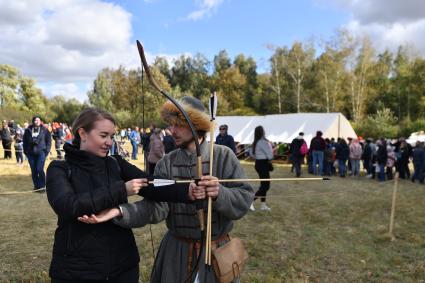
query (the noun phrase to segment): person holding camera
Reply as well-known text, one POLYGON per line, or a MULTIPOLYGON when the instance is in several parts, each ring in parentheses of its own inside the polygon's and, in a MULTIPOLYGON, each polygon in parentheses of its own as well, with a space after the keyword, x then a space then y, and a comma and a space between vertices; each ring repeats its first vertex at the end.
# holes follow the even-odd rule
POLYGON ((42 124, 41 118, 38 116, 34 116, 32 120, 32 124, 25 130, 23 140, 23 146, 24 152, 28 159, 30 165, 33 183, 34 185, 34 190, 39 191, 45 190, 46 176, 45 177, 44 167, 45 161, 50 152, 51 146, 51 135, 47 128, 45 128, 42 124))

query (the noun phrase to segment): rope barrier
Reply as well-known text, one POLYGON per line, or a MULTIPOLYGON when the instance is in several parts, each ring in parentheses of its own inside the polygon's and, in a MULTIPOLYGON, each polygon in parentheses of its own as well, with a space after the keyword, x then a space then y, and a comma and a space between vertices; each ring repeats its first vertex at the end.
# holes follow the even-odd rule
MULTIPOLYGON (((353 192, 358 192, 356 191, 340 191, 336 192, 332 192, 314 193, 295 194, 291 195, 287 195, 269 194, 268 195, 264 197, 260 196, 255 197, 259 199, 263 198, 267 199, 268 198, 274 198, 279 197, 286 198, 307 197, 313 197, 325 195, 344 194, 352 193, 353 192)), ((40 190, 22 191, 23 192, 16 191, 12 191, 0 192, 0 195, 11 195, 24 194, 28 194, 40 191, 42 191, 45 189, 38 189, 40 190)), ((394 182, 396 180, 392 179, 394 180, 389 180, 385 182, 381 182, 384 183, 382 184, 394 182)))
MULTIPOLYGON (((0 149, 1 151, 12 152, 19 152, 23 153, 25 151, 21 150, 15 150, 17 149, 13 150, 11 149, 7 149, 1 148, 3 149, 0 149)), ((64 152, 64 150, 62 149, 52 149, 55 151, 60 151, 64 152)))
POLYGON ((21 191, 23 192, 17 191, 12 191, 0 192, 0 196, 3 195, 15 195, 26 194, 30 194, 38 192, 41 192, 47 190, 44 188, 35 190, 27 191, 21 191))

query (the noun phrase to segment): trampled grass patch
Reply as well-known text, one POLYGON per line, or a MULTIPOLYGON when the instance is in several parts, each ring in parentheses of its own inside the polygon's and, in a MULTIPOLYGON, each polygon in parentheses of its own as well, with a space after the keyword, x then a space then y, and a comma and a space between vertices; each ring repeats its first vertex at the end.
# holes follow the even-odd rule
MULTIPOLYGON (((373 180, 335 177, 330 181, 301 181, 272 183, 268 201, 272 212, 254 211, 236 223, 233 235, 243 238, 247 245, 250 258, 243 275, 242 282, 425 282, 425 211, 423 207, 425 200, 425 186, 405 181, 400 182, 396 211, 395 226, 396 241, 391 242, 387 236, 390 213, 393 182, 380 184, 373 180)), ((0 195, 0 282, 19 282, 23 280, 35 282, 49 282, 48 271, 56 222, 56 218, 47 201, 45 194, 27 194, 8 196, 0 195)), ((152 229, 155 251, 166 228, 163 223, 134 230, 141 257, 140 269, 141 273, 140 281, 147 283, 153 262, 150 229, 152 229)), ((0 160, 0 192, 11 191, 27 191, 32 189, 29 167, 19 167, 11 161, 0 160)), ((271 177, 292 177, 288 167, 277 166, 271 177)), ((252 165, 244 164, 248 177, 257 177, 252 165)), ((135 161, 135 165, 142 166, 141 162, 135 161)), ((259 185, 253 182, 254 188, 259 185)))

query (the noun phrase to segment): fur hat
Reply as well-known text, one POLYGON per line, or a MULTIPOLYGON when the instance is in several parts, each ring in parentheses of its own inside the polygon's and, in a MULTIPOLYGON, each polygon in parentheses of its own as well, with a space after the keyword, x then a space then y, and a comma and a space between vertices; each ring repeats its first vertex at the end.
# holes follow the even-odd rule
MULTIPOLYGON (((205 108, 201 101, 193 97, 185 96, 179 101, 179 103, 187 113, 194 126, 197 131, 201 131, 210 132, 210 119, 209 115, 205 112, 205 108)), ((161 116, 164 121, 170 125, 185 127, 189 127, 182 113, 178 109, 171 101, 166 101, 163 105, 161 109, 161 116)))

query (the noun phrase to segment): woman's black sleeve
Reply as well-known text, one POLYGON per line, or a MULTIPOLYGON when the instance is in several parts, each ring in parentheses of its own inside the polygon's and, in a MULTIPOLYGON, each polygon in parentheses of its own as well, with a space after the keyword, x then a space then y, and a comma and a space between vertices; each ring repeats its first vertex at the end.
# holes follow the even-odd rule
POLYGON ((142 170, 140 169, 136 166, 127 161, 120 156, 119 155, 115 155, 113 156, 118 162, 118 164, 120 168, 120 173, 121 177, 124 181, 125 182, 132 180, 132 179, 147 178, 148 175, 142 170))
POLYGON ((148 187, 144 187, 139 191, 139 195, 154 201, 161 202, 187 203, 193 202, 188 198, 189 185, 187 182, 182 184, 175 184, 155 187, 152 183, 148 187))

